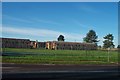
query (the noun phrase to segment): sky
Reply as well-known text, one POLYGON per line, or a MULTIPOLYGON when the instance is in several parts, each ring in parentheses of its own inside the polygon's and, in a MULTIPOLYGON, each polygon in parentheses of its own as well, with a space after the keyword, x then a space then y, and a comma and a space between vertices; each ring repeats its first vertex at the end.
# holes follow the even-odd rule
POLYGON ((102 45, 103 37, 110 33, 113 34, 114 38, 114 41, 115 45, 118 45, 118 3, 116 2, 3 2, 2 5, 2 30, 0 29, 1 33, 2 31, 2 36, 0 37, 15 38, 23 38, 32 40, 45 41, 56 41, 59 35, 64 35, 65 39, 65 41, 74 42, 83 42, 83 38, 84 38, 90 29, 94 30, 98 36, 98 40, 100 40, 101 41, 97 44, 100 45, 102 45))
POLYGON ((29 2, 27 1, 32 2, 118 2, 120 0, 1 0, 4 2, 29 2))

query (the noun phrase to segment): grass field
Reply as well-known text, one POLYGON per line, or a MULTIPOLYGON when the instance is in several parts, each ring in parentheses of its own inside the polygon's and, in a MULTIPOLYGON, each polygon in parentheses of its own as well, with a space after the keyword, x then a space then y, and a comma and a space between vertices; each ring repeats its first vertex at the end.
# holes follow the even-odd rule
POLYGON ((23 49, 7 48, 3 48, 2 51, 3 51, 2 62, 5 63, 26 63, 30 64, 28 63, 41 64, 117 64, 118 62, 118 52, 116 51, 111 51, 107 52, 109 51, 92 50, 53 50, 37 49, 23 49), (109 57, 108 55, 109 53, 109 57))

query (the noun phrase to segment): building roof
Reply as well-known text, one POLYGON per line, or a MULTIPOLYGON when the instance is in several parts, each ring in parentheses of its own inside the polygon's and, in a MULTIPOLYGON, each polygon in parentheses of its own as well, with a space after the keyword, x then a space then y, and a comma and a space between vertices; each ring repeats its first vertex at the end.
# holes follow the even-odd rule
POLYGON ((95 44, 93 43, 87 43, 83 42, 85 43, 79 42, 70 42, 58 41, 48 41, 46 42, 50 42, 61 43, 71 43, 76 44, 74 43, 79 44, 95 44))
POLYGON ((28 39, 23 39, 11 38, 0 38, 1 39, 6 39, 17 40, 30 40, 28 39))

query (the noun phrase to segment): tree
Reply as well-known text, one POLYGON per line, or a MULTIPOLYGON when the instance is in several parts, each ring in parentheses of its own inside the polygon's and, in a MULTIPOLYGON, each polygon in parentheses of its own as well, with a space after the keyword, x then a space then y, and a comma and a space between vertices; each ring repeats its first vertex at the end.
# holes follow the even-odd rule
POLYGON ((98 47, 100 50, 102 48, 100 44, 98 47))
POLYGON ((97 45, 98 39, 97 41, 98 36, 97 36, 95 31, 93 30, 89 30, 89 32, 85 35, 87 36, 83 38, 83 41, 89 43, 96 43, 97 45))
POLYGON ((106 39, 102 42, 104 43, 103 46, 105 48, 114 48, 115 45, 114 45, 112 41, 113 41, 114 37, 112 34, 109 34, 104 37, 102 38, 106 39))
POLYGON ((63 35, 61 35, 57 38, 58 40, 59 41, 64 41, 65 40, 63 35))
POLYGON ((117 48, 120 48, 120 45, 118 45, 117 48))

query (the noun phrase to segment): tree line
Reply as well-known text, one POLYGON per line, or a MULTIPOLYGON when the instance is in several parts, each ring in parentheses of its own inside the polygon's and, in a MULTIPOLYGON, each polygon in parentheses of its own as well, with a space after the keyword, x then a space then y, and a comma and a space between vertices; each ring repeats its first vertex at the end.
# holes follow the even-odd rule
MULTIPOLYGON (((97 43, 101 40, 98 40, 98 36, 97 36, 95 31, 93 30, 89 30, 89 32, 85 35, 87 36, 83 38, 83 42, 88 43, 95 43, 97 46, 97 43)), ((104 41, 103 42, 103 48, 114 48, 115 47, 114 42, 113 43, 114 38, 113 34, 110 34, 110 33, 103 37, 104 41)), ((65 41, 65 37, 62 35, 58 35, 60 36, 56 39, 59 41, 65 41)), ((120 45, 118 45, 118 47, 119 49, 120 45)), ((99 47, 101 47, 100 45, 99 47)))

